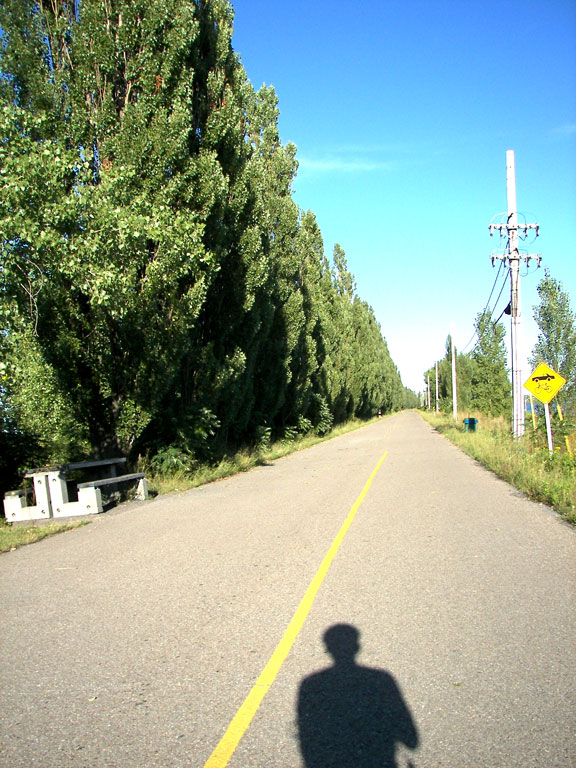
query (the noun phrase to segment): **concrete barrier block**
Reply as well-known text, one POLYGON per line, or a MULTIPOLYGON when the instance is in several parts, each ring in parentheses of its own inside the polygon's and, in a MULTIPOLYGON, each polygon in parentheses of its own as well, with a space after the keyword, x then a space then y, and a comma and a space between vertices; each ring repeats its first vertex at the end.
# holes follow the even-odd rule
POLYGON ((86 488, 80 488, 78 491, 78 495, 79 503, 83 506, 84 510, 83 514, 98 514, 103 511, 102 498, 100 488, 88 487, 86 488))
POLYGON ((78 492, 78 501, 66 503, 57 508, 53 508, 53 514, 55 518, 59 518, 101 513, 103 509, 100 489, 96 488, 80 488, 78 492))
POLYGON ((6 521, 20 520, 25 518, 22 517, 22 513, 26 506, 26 500, 24 496, 19 494, 15 491, 5 495, 4 502, 4 510, 6 521))
MULTIPOLYGON (((40 517, 51 517, 50 491, 48 475, 43 474, 41 475, 35 475, 33 479, 35 500, 37 506, 42 513, 40 517)), ((33 518, 24 518, 27 519, 35 519, 33 518)))
POLYGON ((85 514, 79 502, 69 502, 53 509, 53 518, 63 518, 77 516, 85 514))
POLYGON ((5 495, 4 504, 4 511, 7 522, 14 522, 41 519, 45 519, 50 517, 50 512, 49 508, 37 505, 31 506, 27 506, 25 496, 18 493, 10 493, 5 495))
POLYGON ((60 512, 69 501, 68 496, 68 492, 65 478, 61 471, 55 471, 46 473, 46 483, 50 497, 53 516, 57 517, 61 516, 60 512))
POLYGON ((135 497, 139 499, 146 500, 148 497, 148 488, 147 481, 145 477, 144 477, 139 480, 136 492, 135 497))

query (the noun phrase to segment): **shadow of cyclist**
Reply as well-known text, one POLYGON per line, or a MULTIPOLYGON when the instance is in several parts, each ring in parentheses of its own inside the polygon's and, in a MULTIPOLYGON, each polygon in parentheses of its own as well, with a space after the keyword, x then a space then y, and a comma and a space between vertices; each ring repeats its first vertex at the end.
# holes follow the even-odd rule
POLYGON ((419 742, 417 730, 411 714, 392 675, 383 670, 356 665, 355 658, 360 649, 359 632, 355 627, 347 624, 337 624, 327 630, 323 637, 327 650, 334 659, 334 665, 306 677, 300 685, 297 708, 300 747, 306 768, 397 768, 396 757, 397 743, 415 750, 419 742))

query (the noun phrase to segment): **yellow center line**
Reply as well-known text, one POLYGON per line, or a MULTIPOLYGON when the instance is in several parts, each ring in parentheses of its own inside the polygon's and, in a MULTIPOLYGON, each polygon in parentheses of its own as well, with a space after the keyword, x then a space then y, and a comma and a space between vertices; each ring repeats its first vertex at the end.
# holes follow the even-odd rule
POLYGON ((235 715, 219 743, 203 768, 226 768, 239 743, 250 724, 267 692, 273 683, 281 667, 292 647, 311 609, 313 602, 350 526, 376 475, 389 452, 385 452, 378 462, 359 495, 319 567, 283 636, 256 682, 235 715))

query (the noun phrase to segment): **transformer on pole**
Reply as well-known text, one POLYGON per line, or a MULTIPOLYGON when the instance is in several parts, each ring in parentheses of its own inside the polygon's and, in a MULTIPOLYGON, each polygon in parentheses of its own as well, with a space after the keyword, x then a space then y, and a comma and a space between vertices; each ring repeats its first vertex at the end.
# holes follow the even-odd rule
POLYGON ((493 266, 496 259, 503 260, 510 268, 511 292, 510 306, 511 324, 511 354, 512 376, 513 412, 513 433, 516 438, 524 435, 524 406, 523 385, 521 369, 522 351, 521 332, 520 267, 520 261, 524 259, 528 265, 531 259, 536 259, 540 266, 541 256, 536 254, 520 254, 519 245, 520 234, 526 236, 529 230, 535 230, 536 238, 539 233, 539 224, 519 223, 516 196, 515 165, 514 150, 507 150, 506 154, 507 172, 507 198, 508 210, 505 224, 489 224, 490 236, 497 229, 502 237, 507 236, 507 244, 502 254, 493 253, 491 257, 493 266))

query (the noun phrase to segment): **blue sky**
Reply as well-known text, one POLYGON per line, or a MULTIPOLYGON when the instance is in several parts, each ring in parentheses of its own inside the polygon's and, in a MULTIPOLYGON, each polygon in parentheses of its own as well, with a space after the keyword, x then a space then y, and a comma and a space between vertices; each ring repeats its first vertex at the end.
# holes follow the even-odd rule
MULTIPOLYGON (((423 390, 423 372, 444 354, 446 336, 452 332, 457 348, 464 348, 472 336, 475 316, 486 304, 497 274, 489 254, 500 246, 497 237, 489 237, 488 226, 493 216, 506 211, 506 150, 515 150, 518 211, 540 224, 540 237, 525 250, 542 255, 542 268, 523 269, 521 282, 524 346, 529 355, 537 335, 531 308, 538 303, 536 288, 546 268, 563 283, 576 310, 576 1, 566 0, 365 0, 361 3, 259 0, 233 0, 236 17, 233 43, 255 88, 273 84, 279 97, 281 139, 298 145, 299 172, 294 185, 294 199, 301 208, 315 211, 329 256, 336 242, 344 248, 361 297, 372 306, 405 385, 417 391, 423 390)), ((498 317, 510 298, 508 285, 493 312, 498 317)), ((498 281, 491 308, 503 282, 498 281)))

